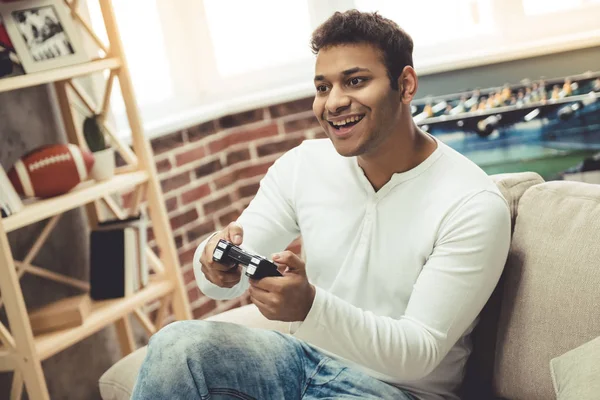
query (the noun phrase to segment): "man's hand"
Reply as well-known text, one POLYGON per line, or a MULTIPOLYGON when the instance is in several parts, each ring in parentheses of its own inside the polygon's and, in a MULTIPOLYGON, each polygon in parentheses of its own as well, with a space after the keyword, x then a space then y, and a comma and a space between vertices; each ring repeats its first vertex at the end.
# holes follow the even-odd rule
POLYGON ((252 301, 267 319, 289 322, 304 321, 312 306, 316 291, 315 287, 310 284, 306 275, 304 261, 289 250, 273 255, 273 261, 280 267, 286 267, 282 277, 266 277, 259 280, 249 279, 250 283, 249 294, 252 301))
POLYGON ((224 239, 236 245, 241 245, 243 238, 243 228, 236 222, 232 222, 224 229, 212 237, 207 243, 200 260, 202 267, 201 269, 208 280, 219 287, 230 288, 234 286, 240 281, 241 275, 241 267, 238 265, 234 267, 214 262, 212 256, 215 248, 220 239, 224 239))

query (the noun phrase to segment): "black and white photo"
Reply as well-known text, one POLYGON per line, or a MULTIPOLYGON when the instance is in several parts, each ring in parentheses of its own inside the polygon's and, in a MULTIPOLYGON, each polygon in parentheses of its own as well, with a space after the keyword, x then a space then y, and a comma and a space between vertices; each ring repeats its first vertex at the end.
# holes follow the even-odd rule
POLYGON ((6 30, 24 70, 27 73, 37 72, 81 63, 89 60, 83 48, 80 37, 81 31, 77 23, 73 20, 67 7, 63 1, 57 0, 29 0, 20 2, 0 3, 0 16, 4 21, 6 30))
POLYGON ((20 10, 12 12, 12 16, 25 42, 34 61, 38 61, 70 55, 74 53, 73 47, 58 17, 53 5, 25 10, 20 10))

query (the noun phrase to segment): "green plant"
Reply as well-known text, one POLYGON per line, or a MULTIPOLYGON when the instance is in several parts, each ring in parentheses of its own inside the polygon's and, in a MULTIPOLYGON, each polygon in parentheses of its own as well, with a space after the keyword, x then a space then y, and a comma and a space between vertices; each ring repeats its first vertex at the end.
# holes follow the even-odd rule
POLYGON ((105 133, 100 120, 101 114, 96 114, 85 118, 83 126, 83 131, 84 137, 91 152, 97 152, 103 150, 107 148, 105 140, 105 133))

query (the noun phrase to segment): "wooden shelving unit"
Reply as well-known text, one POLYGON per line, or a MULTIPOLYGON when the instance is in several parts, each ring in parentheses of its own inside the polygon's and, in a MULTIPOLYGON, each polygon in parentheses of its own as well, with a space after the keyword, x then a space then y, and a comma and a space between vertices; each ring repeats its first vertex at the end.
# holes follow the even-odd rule
POLYGON ((46 400, 50 397, 40 362, 111 324, 115 325, 123 357, 136 349, 128 316, 133 315, 150 335, 161 328, 171 306, 176 320, 192 319, 177 254, 150 145, 144 134, 111 0, 99 0, 109 43, 104 45, 77 11, 77 0, 64 0, 64 4, 85 33, 89 34, 105 54, 103 58, 77 65, 0 80, 0 92, 15 90, 43 84, 53 84, 56 94, 56 99, 69 142, 85 147, 82 132, 75 119, 72 107, 75 99, 87 107, 91 113, 107 114, 114 79, 118 79, 132 135, 132 149, 120 140, 107 125, 111 143, 127 163, 110 180, 99 182, 88 180, 64 195, 27 204, 20 212, 0 220, 0 289, 2 306, 6 309, 9 327, 0 323, 0 371, 14 371, 11 400, 20 399, 25 388, 31 400, 46 400), (62 213, 80 207, 85 207, 90 225, 93 229, 99 218, 98 208, 102 202, 120 219, 137 212, 143 197, 147 199, 149 215, 160 252, 160 258, 150 248, 146 248, 148 262, 153 271, 149 285, 137 292, 124 298, 94 302, 90 314, 82 325, 35 336, 32 331, 20 283, 21 276, 26 272, 82 289, 88 289, 90 284, 30 264, 51 232, 62 213), (14 260, 7 236, 8 233, 43 220, 49 220, 24 260, 14 260), (97 106, 73 78, 110 70, 102 102, 97 106), (134 189, 133 205, 127 211, 119 207, 110 195, 134 189), (141 309, 144 305, 159 300, 160 306, 153 322, 141 309))

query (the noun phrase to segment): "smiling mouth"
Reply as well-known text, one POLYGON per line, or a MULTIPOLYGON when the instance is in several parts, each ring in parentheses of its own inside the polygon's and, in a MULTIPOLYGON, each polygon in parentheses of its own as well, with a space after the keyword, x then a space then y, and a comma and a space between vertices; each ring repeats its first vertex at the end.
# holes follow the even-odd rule
POLYGON ((346 120, 337 122, 327 121, 334 129, 339 130, 343 129, 343 128, 347 129, 352 127, 361 121, 364 117, 364 115, 359 115, 361 116, 356 116, 347 118, 346 120))

